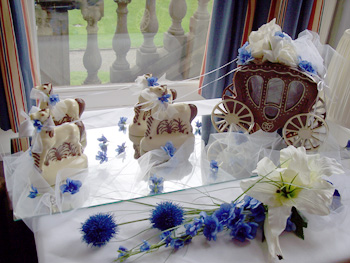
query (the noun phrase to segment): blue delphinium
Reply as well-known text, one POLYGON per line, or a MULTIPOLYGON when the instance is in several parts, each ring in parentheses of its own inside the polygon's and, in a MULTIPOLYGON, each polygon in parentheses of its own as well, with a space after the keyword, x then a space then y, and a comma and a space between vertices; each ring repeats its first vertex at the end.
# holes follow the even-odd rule
POLYGON ((259 201, 256 199, 246 195, 244 198, 244 205, 243 205, 245 209, 249 209, 251 213, 250 216, 255 219, 253 220, 256 222, 263 222, 265 219, 265 208, 263 204, 259 201))
POLYGON ((158 100, 162 102, 160 103, 169 102, 169 100, 168 99, 172 96, 169 94, 165 94, 163 95, 159 97, 158 96, 158 100))
POLYGON ((165 242, 165 247, 168 247, 173 239, 172 239, 171 235, 172 231, 165 231, 160 235, 160 239, 165 242))
POLYGON ((311 63, 305 60, 302 60, 299 56, 299 63, 298 65, 301 70, 308 72, 312 74, 317 74, 317 72, 311 63))
POLYGON ((106 153, 107 151, 107 146, 109 145, 102 143, 100 143, 99 146, 102 152, 106 153))
POLYGON ((109 214, 99 213, 98 214, 91 216, 82 224, 81 229, 83 236, 82 238, 84 242, 88 244, 88 245, 100 247, 104 245, 110 241, 117 233, 117 225, 115 222, 113 215, 109 214))
POLYGON ((153 77, 151 77, 147 79, 148 85, 149 86, 157 86, 160 84, 157 83, 158 79, 159 78, 153 77))
POLYGON ((103 162, 107 162, 108 160, 108 159, 107 155, 105 151, 98 151, 98 154, 96 156, 96 160, 99 160, 100 162, 101 165, 103 162))
POLYGON ((96 139, 104 144, 106 144, 108 141, 104 135, 102 135, 101 138, 96 139))
POLYGON ((184 226, 186 230, 186 234, 193 237, 197 235, 199 229, 200 230, 202 228, 204 221, 204 219, 202 218, 194 218, 193 223, 189 224, 185 224, 184 226))
POLYGON ((140 246, 140 250, 141 252, 145 252, 150 250, 150 246, 151 247, 149 242, 145 240, 143 240, 143 244, 140 246))
POLYGON ((125 152, 126 146, 125 147, 125 142, 120 145, 118 145, 116 150, 115 150, 118 154, 119 155, 125 152))
POLYGON ((202 124, 198 119, 195 124, 196 128, 195 126, 195 133, 193 134, 197 135, 201 135, 201 130, 202 124))
POLYGON ((235 208, 232 204, 224 203, 220 205, 220 209, 216 210, 214 213, 214 214, 218 220, 219 221, 218 232, 221 232, 227 224, 234 214, 234 208, 235 208))
POLYGON ((165 201, 158 204, 157 205, 152 211, 151 215, 150 220, 152 224, 153 228, 156 228, 162 231, 175 227, 182 224, 184 220, 184 212, 183 208, 179 206, 179 205, 169 201, 165 201))
POLYGON ((61 189, 62 194, 67 192, 73 195, 79 192, 81 185, 82 187, 82 182, 78 180, 73 180, 69 178, 66 179, 66 184, 64 184, 60 186, 60 191, 61 189))
POLYGON ((119 253, 118 258, 125 257, 127 256, 128 250, 128 249, 123 246, 119 246, 118 253, 119 253))
POLYGON ((122 132, 126 133, 126 128, 125 124, 126 126, 127 117, 120 117, 120 119, 118 123, 119 131, 124 131, 122 132))
POLYGON ((43 126, 42 122, 39 120, 35 119, 33 124, 37 132, 40 133, 43 126))
POLYGON ((215 181, 217 178, 218 169, 219 169, 217 161, 213 160, 211 160, 210 163, 210 175, 215 181))
POLYGON ((28 197, 33 199, 34 198, 38 196, 38 192, 37 188, 32 185, 31 184, 31 189, 32 189, 29 194, 28 197))
POLYGON ((248 51, 246 48, 249 44, 247 41, 242 47, 238 49, 238 59, 237 64, 240 65, 245 65, 249 62, 253 60, 254 60, 254 58, 251 53, 251 51, 248 51))
POLYGON ((162 149, 166 152, 169 157, 173 157, 175 153, 176 149, 171 141, 169 141, 164 145, 166 146, 161 146, 162 149))
POLYGON ((54 106, 60 101, 59 96, 58 94, 53 94, 49 96, 49 104, 50 106, 54 106))
POLYGON ((151 191, 150 192, 151 195, 158 194, 163 192, 163 184, 164 180, 163 177, 156 177, 156 175, 152 175, 150 178, 150 183, 149 187, 151 191))
POLYGON ((203 232, 204 236, 210 241, 213 239, 215 242, 216 240, 219 227, 219 222, 218 218, 214 215, 209 216, 204 213, 201 213, 204 219, 204 223, 203 232))
POLYGON ((247 239, 253 239, 255 238, 258 226, 258 224, 254 222, 246 222, 240 221, 236 224, 235 225, 230 234, 233 238, 242 242, 243 242, 247 239))
POLYGON ((183 246, 184 248, 185 242, 184 240, 180 238, 175 238, 177 239, 172 239, 170 245, 170 246, 176 250, 181 249, 183 246))

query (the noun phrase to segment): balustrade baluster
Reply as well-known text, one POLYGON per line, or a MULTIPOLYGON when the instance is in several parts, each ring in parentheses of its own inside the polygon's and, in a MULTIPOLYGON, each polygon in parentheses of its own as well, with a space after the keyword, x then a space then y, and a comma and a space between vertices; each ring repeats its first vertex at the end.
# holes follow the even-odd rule
POLYGON ((126 58, 128 51, 130 50, 131 44, 130 38, 127 27, 127 17, 128 11, 127 6, 132 0, 113 0, 118 4, 117 13, 117 25, 115 33, 112 44, 114 50, 116 55, 116 59, 110 69, 110 79, 112 83, 119 82, 130 82, 134 80, 134 78, 131 73, 130 66, 126 58))
POLYGON ((205 46, 208 29, 210 17, 208 10, 208 2, 211 0, 198 0, 198 6, 196 11, 193 15, 190 20, 190 31, 188 35, 185 72, 184 77, 189 78, 197 76, 200 74, 203 58, 205 50, 205 46))
POLYGON ((184 49, 186 42, 186 37, 184 33, 184 29, 182 27, 182 21, 185 16, 187 11, 187 7, 186 0, 171 0, 169 7, 169 13, 172 20, 172 23, 168 30, 164 35, 164 48, 171 54, 170 58, 174 59, 174 63, 171 69, 167 70, 166 74, 167 78, 171 80, 182 79, 182 62, 184 55, 184 49))
POLYGON ((144 38, 144 41, 140 48, 137 50, 136 57, 136 64, 141 68, 159 59, 159 55, 157 51, 157 48, 154 43, 154 37, 158 31, 158 22, 156 14, 156 0, 146 0, 146 5, 143 17, 141 21, 140 28, 144 38))
POLYGON ((104 13, 104 1, 100 0, 91 6, 86 0, 82 0, 81 11, 83 17, 87 22, 87 46, 83 58, 83 64, 87 71, 88 75, 85 80, 83 84, 99 84, 102 82, 97 75, 102 63, 102 58, 98 46, 98 42, 97 38, 98 28, 97 24, 99 20, 103 17, 104 13))

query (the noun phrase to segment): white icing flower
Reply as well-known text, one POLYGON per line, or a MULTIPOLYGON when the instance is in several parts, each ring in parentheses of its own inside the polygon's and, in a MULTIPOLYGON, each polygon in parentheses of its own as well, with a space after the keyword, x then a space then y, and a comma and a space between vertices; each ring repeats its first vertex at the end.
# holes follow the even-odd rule
POLYGON ((274 36, 276 32, 280 32, 281 31, 281 27, 275 23, 275 18, 268 23, 261 26, 258 30, 259 31, 253 31, 249 36, 249 44, 246 49, 248 50, 250 49, 252 53, 252 56, 256 58, 262 58, 264 54, 263 50, 271 50, 270 39, 274 36))
POLYGON ((307 155, 304 147, 296 148, 293 145, 280 151, 280 167, 276 167, 272 161, 265 157, 257 164, 257 168, 254 172, 258 173, 258 177, 242 181, 241 188, 250 196, 257 199, 261 202, 268 206, 268 213, 264 225, 264 231, 269 250, 270 256, 282 258, 282 253, 279 242, 279 235, 282 233, 286 226, 287 219, 290 215, 293 206, 299 210, 318 215, 328 215, 330 211, 329 208, 332 202, 334 187, 321 177, 343 173, 342 167, 335 160, 317 155, 307 155))

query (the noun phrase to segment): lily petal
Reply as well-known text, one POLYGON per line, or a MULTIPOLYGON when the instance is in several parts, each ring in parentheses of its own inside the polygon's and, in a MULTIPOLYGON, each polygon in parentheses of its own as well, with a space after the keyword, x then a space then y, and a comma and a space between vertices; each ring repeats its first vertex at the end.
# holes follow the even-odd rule
POLYGON ((280 247, 279 239, 279 235, 283 232, 286 226, 287 220, 291 212, 291 208, 282 206, 280 207, 270 207, 267 214, 267 218, 264 224, 264 232, 270 255, 274 258, 278 257, 279 259, 283 259, 282 251, 280 247))

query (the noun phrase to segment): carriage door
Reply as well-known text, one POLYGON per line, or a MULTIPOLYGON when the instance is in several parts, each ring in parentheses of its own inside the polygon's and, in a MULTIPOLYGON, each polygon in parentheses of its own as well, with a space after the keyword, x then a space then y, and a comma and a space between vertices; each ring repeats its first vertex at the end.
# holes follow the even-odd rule
POLYGON ((264 116, 266 121, 265 120, 262 124, 262 130, 269 132, 269 131, 274 130, 275 130, 275 121, 281 113, 281 108, 283 93, 285 88, 285 84, 283 80, 279 78, 271 78, 268 82, 267 84, 266 93, 265 103, 263 109, 264 116))

